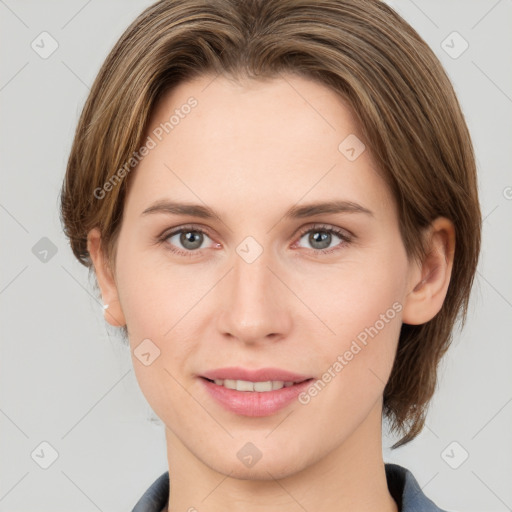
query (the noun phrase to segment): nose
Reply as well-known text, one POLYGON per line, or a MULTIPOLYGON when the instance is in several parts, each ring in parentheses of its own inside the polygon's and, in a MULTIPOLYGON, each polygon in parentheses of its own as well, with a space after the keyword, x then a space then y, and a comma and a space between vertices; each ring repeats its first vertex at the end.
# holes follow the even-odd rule
POLYGON ((221 311, 218 319, 220 332, 225 336, 229 336, 246 344, 253 344, 279 340, 287 336, 290 331, 292 324, 290 292, 278 276, 279 271, 266 255, 265 250, 256 261, 249 263, 237 254, 234 255, 234 264, 232 269, 220 290, 219 303, 221 311))

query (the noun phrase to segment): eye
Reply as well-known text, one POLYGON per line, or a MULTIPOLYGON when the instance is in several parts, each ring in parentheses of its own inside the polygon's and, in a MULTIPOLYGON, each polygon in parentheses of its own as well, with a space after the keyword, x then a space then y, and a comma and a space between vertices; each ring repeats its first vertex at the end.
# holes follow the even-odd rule
POLYGON ((167 233, 161 236, 161 241, 167 243, 171 251, 178 254, 188 256, 193 256, 201 249, 205 248, 203 245, 206 239, 210 239, 210 238, 205 231, 199 228, 191 226, 185 226, 167 233))
POLYGON ((299 243, 303 238, 310 245, 311 250, 322 253, 329 253, 334 251, 340 249, 351 241, 351 236, 342 229, 331 226, 317 225, 312 227, 307 228, 301 232, 299 243), (336 245, 336 239, 341 240, 336 245), (334 246, 330 245, 334 242, 334 246))

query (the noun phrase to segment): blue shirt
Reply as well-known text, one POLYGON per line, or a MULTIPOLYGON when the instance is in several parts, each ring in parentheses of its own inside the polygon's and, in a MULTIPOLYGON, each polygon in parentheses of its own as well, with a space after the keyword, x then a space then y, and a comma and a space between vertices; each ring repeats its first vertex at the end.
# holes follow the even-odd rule
MULTIPOLYGON (((388 487, 390 493, 396 502, 400 512, 447 512, 437 507, 430 499, 428 499, 422 491, 412 473, 407 469, 395 464, 385 464, 385 468, 388 487)), ((169 492, 169 473, 165 472, 150 486, 139 500, 131 512, 160 512, 167 509, 169 492)))

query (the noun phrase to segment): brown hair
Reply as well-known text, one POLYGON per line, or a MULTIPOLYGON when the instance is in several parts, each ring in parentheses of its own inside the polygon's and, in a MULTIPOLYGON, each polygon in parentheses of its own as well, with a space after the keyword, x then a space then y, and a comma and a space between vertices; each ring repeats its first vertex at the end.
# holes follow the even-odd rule
POLYGON ((105 252, 112 262, 128 179, 120 179, 119 171, 142 144, 151 110, 162 95, 178 83, 205 73, 260 79, 277 77, 283 72, 299 74, 323 84, 340 95, 351 106, 372 155, 395 198, 399 212, 401 233, 408 256, 419 258, 425 255, 421 236, 425 227, 441 215, 455 223, 456 247, 451 280, 442 310, 430 321, 422 325, 402 325, 396 359, 384 393, 384 411, 394 430, 404 435, 394 447, 407 443, 422 430, 429 401, 435 391, 438 362, 448 348, 458 314, 463 325, 479 254, 481 223, 473 148, 461 109, 451 84, 438 59, 413 28, 388 6, 376 0, 163 0, 147 8, 125 31, 101 67, 79 120, 68 163, 61 198, 62 219, 74 254, 85 266, 92 267, 87 248, 87 232, 96 226, 101 230, 105 252), (108 194, 95 192, 109 182, 108 194))

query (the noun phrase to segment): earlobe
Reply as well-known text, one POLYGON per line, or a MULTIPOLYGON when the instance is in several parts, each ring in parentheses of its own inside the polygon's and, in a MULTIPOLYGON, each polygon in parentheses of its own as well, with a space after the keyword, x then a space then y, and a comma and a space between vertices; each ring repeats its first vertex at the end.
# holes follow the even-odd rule
POLYGON ((426 236, 429 242, 424 260, 416 266, 411 274, 412 283, 411 290, 406 296, 402 319, 405 324, 418 325, 428 322, 440 311, 445 299, 451 277, 455 248, 455 228, 451 221, 443 217, 439 217, 431 225, 427 231, 426 236))
POLYGON ((103 304, 108 306, 103 308, 105 319, 109 324, 115 327, 124 327, 126 324, 119 300, 117 286, 113 277, 113 273, 107 260, 101 244, 101 234, 99 229, 95 228, 88 232, 87 243, 87 248, 94 266, 95 273, 102 297, 103 304))

